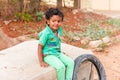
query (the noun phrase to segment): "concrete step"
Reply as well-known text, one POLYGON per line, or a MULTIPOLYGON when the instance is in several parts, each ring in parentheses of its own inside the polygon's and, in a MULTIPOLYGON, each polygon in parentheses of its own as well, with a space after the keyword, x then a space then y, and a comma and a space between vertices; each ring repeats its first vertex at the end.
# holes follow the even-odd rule
MULTIPOLYGON (((36 40, 29 40, 31 41, 26 41, 14 46, 1 51, 0 52, 0 80, 57 80, 56 73, 55 69, 51 67, 47 67, 47 68, 40 67, 40 65, 38 59, 37 53, 38 41, 36 40)), ((79 55, 85 54, 87 53, 91 54, 93 53, 89 50, 87 50, 73 46, 63 43, 62 42, 61 47, 62 51, 66 53, 66 55, 70 56, 71 58, 75 60, 79 55)), ((88 67, 87 65, 86 67, 88 67)))

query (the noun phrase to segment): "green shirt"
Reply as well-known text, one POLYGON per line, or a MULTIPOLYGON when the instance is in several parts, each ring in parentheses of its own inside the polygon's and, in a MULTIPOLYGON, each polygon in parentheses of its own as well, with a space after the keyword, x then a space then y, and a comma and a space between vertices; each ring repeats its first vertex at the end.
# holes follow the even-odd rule
POLYGON ((39 44, 43 45, 42 53, 45 54, 60 54, 61 50, 60 52, 60 45, 61 43, 60 36, 62 36, 62 29, 60 26, 57 31, 58 32, 58 36, 56 36, 48 25, 46 25, 46 28, 39 33, 39 44))

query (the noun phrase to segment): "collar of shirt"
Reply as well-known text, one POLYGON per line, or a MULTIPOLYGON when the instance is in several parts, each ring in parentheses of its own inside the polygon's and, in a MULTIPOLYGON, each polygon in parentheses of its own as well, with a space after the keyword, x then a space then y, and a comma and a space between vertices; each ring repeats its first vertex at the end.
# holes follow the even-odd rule
MULTIPOLYGON (((58 35, 59 38, 62 34, 62 27, 59 27, 57 31, 58 35)), ((50 27, 48 26, 50 25, 46 25, 46 27, 48 31, 49 32, 53 34, 54 34, 54 33, 50 27)))

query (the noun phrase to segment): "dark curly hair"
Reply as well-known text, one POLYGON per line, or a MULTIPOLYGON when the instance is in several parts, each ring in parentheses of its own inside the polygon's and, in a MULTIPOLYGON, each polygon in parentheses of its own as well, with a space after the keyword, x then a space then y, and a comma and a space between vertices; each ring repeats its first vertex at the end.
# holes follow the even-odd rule
POLYGON ((50 20, 50 19, 53 15, 57 15, 61 17, 63 22, 64 15, 63 14, 59 9, 55 8, 51 8, 47 10, 45 14, 45 18, 48 20, 50 20))

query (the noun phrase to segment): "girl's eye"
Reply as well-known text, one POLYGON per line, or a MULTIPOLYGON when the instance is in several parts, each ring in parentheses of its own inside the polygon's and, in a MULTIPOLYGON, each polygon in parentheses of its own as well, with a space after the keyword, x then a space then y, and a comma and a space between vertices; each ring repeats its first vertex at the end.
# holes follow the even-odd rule
POLYGON ((60 23, 62 21, 58 20, 60 21, 53 20, 52 22, 55 22, 60 23))
POLYGON ((55 22, 55 20, 51 21, 54 22, 55 22))
POLYGON ((61 22, 63 21, 59 21, 57 22, 61 22))

